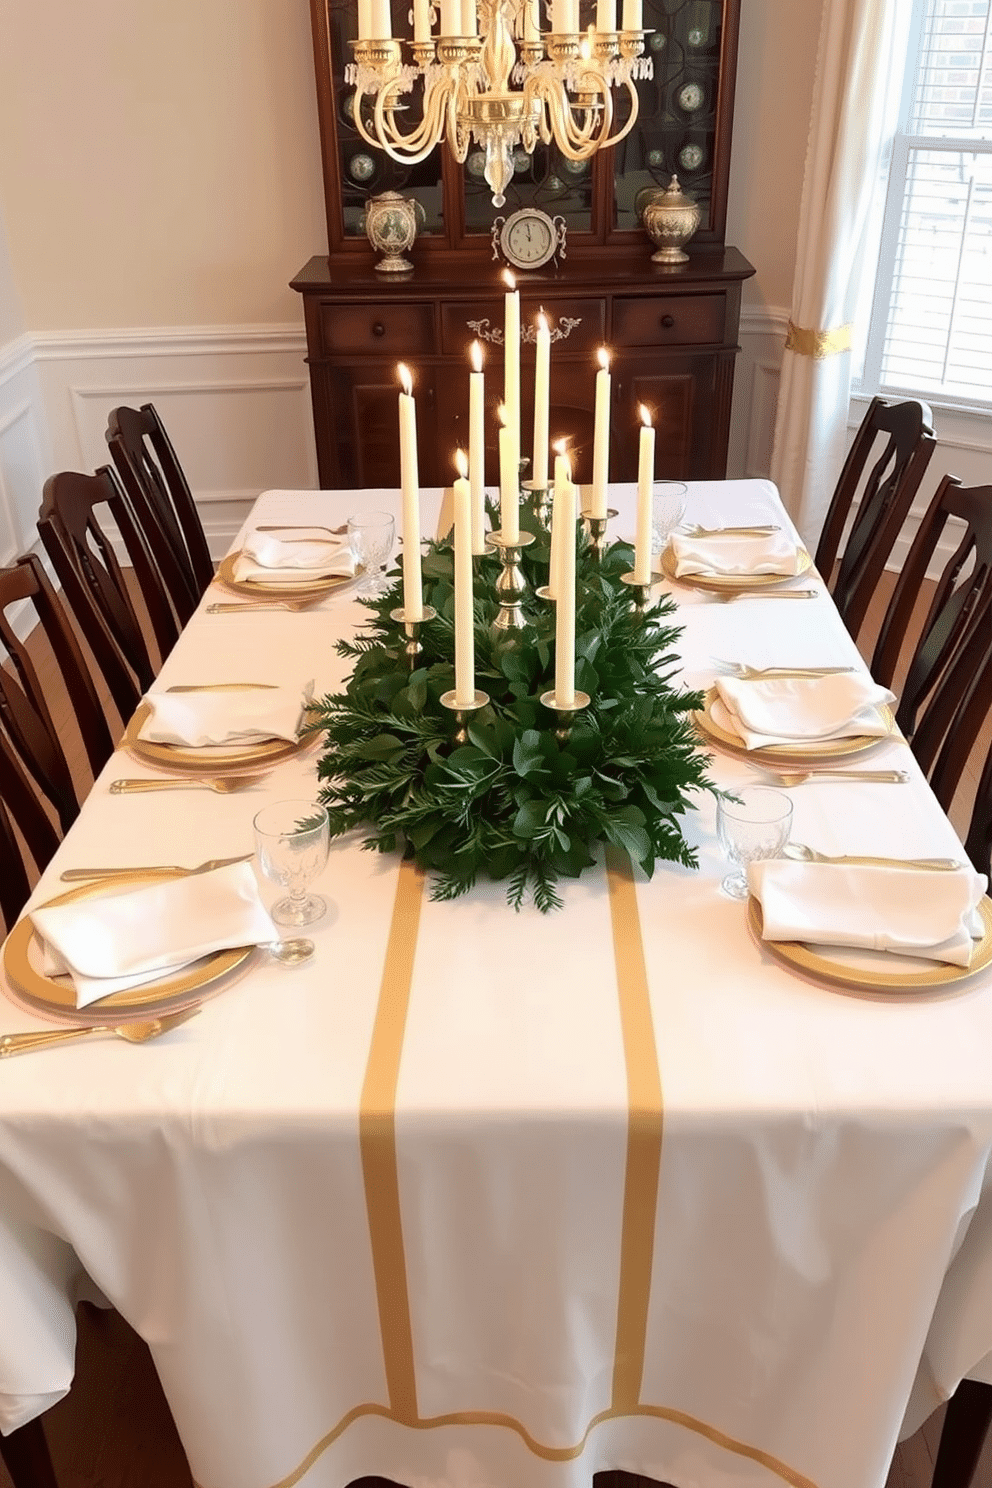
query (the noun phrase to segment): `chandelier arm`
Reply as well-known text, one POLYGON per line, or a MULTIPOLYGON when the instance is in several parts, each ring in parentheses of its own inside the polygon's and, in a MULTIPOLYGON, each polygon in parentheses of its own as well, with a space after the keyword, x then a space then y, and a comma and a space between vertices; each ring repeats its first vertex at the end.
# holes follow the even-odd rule
POLYGON ((398 162, 406 165, 419 163, 434 150, 444 135, 444 115, 451 83, 447 82, 431 91, 426 100, 428 106, 418 127, 407 135, 401 133, 394 121, 387 121, 386 112, 393 95, 403 91, 401 83, 389 84, 378 93, 375 108, 375 126, 378 137, 376 143, 398 162))
POLYGON ((631 107, 629 116, 621 130, 611 137, 601 141, 600 148, 611 148, 625 138, 633 128, 639 113, 639 95, 632 79, 624 80, 631 98, 631 107))

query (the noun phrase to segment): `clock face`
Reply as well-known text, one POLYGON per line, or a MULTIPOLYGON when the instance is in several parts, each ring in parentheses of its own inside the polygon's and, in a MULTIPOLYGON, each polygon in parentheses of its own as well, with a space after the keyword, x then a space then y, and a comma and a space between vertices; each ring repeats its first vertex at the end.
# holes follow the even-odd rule
POLYGON ((541 267, 553 257, 557 246, 557 232, 550 218, 544 213, 534 208, 525 208, 515 213, 507 220, 500 233, 500 244, 503 254, 514 267, 524 269, 541 267))

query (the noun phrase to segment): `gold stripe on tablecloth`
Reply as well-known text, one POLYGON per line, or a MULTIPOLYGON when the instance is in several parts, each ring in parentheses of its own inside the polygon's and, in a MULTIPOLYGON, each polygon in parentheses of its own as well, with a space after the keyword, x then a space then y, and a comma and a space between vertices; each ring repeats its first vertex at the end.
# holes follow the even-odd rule
POLYGON ((663 1100, 632 862, 625 852, 608 846, 606 858, 613 940, 627 1083, 628 1121, 612 1400, 613 1409, 621 1413, 633 1410, 640 1401, 650 1292, 663 1131, 663 1100))
POLYGON ((377 1010, 361 1098, 359 1120, 360 1147, 385 1371, 392 1418, 411 1424, 417 1419, 416 1381, 405 1255, 403 1243, 395 1133, 395 1099, 410 995, 424 885, 424 873, 406 859, 400 865, 377 1010))
POLYGON ((424 1419, 418 1416, 411 1319, 402 1232, 395 1133, 395 1101, 423 897, 424 875, 410 861, 401 864, 360 1108, 360 1144, 389 1404, 367 1403, 354 1406, 303 1457, 297 1467, 270 1488, 295 1488, 318 1460, 358 1418, 376 1417, 422 1431, 448 1427, 494 1427, 514 1432, 534 1456, 548 1463, 564 1463, 580 1457, 592 1432, 604 1422, 625 1418, 653 1418, 679 1426, 736 1455, 756 1462, 792 1488, 817 1488, 811 1480, 771 1455, 681 1410, 639 1402, 643 1371, 663 1125, 662 1095, 633 871, 627 854, 608 848, 607 872, 629 1106, 612 1406, 594 1415, 576 1443, 556 1446, 537 1440, 519 1420, 506 1413, 486 1410, 456 1411, 424 1419))

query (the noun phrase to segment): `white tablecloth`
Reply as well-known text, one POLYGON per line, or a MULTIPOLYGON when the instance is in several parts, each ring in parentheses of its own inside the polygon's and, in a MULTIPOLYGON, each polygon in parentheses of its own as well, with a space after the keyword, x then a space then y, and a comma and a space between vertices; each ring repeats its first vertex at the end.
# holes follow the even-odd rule
MULTIPOLYGON (((948 996, 858 997, 821 987, 788 972, 750 938, 742 906, 721 895, 713 801, 703 795, 685 830, 700 852, 699 872, 661 864, 650 882, 599 869, 566 886, 562 913, 512 912, 499 884, 438 904, 396 860, 362 851, 359 834, 334 844, 319 887, 331 903, 314 962, 295 971, 264 963, 208 1003, 195 1020, 141 1049, 110 1039, 6 1060, 0 1072, 0 1424, 9 1431, 71 1386, 76 1286, 95 1284, 149 1343, 197 1481, 206 1488, 338 1487, 367 1472, 426 1488, 579 1488, 600 1468, 624 1468, 690 1488, 881 1485, 903 1420, 913 1426, 992 1350, 992 975, 948 996)), ((189 863, 251 850, 251 816, 262 802, 314 788, 315 755, 282 765, 252 793, 108 795, 110 780, 145 768, 115 756, 38 889, 44 899, 70 864, 189 863)), ((364 614, 347 591, 313 612, 196 616, 167 663, 161 684, 315 679, 317 694, 338 688, 350 668, 333 646, 364 614)), ((794 789, 794 837, 826 851, 961 856, 961 848, 901 741, 881 743, 870 763, 912 771, 909 786, 809 784, 794 789)), ((856 662, 856 653, 829 600, 725 603, 679 588, 686 682, 710 684, 716 657, 779 665, 856 662)), ((783 519, 768 482, 694 484, 687 517, 708 524, 783 519)), ((340 522, 356 505, 399 507, 394 493, 266 493, 252 520, 340 522)), ((728 787, 755 778, 746 763, 715 754, 712 776, 728 787)), ((631 531, 632 490, 619 490, 617 532, 631 531)), ((4 1031, 37 1026, 30 1016, 4 1004, 4 1031)))

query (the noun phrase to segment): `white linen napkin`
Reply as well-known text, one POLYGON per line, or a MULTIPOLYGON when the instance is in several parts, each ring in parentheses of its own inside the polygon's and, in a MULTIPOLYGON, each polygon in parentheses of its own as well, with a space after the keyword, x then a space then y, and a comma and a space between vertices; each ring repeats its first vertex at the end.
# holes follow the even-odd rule
POLYGON ((185 692, 150 691, 145 698, 151 711, 139 730, 139 738, 148 742, 194 747, 229 744, 245 744, 280 739, 295 741, 299 734, 305 702, 309 700, 309 685, 302 701, 299 690, 278 687, 199 690, 185 692))
POLYGON ((800 549, 787 533, 780 531, 768 535, 752 536, 715 534, 705 537, 693 537, 675 532, 670 539, 677 577, 695 575, 727 576, 759 574, 795 575, 798 571, 800 549))
POLYGON ((279 537, 266 533, 253 532, 248 535, 234 565, 233 576, 239 582, 281 583, 299 585, 337 575, 352 576, 355 572, 355 560, 347 541, 340 541, 304 528, 292 537, 279 537))
POLYGON ((77 1007, 81 1008, 112 993, 143 984, 220 949, 278 941, 279 933, 261 902, 251 863, 245 862, 120 893, 36 908, 29 915, 46 951, 45 973, 69 972, 75 986, 77 1007))
POLYGON ((878 709, 881 704, 894 701, 894 693, 874 682, 866 673, 846 673, 822 677, 749 680, 721 677, 714 681, 718 697, 724 706, 725 718, 714 714, 714 721, 728 726, 739 735, 748 750, 783 744, 863 735, 884 735, 889 731, 878 709))
POLYGON ((854 864, 812 863, 774 858, 753 863, 748 866, 748 886, 762 906, 764 939, 867 948, 905 954, 968 967, 976 939, 982 935, 982 920, 976 908, 987 888, 987 878, 968 867, 942 871, 854 864))

